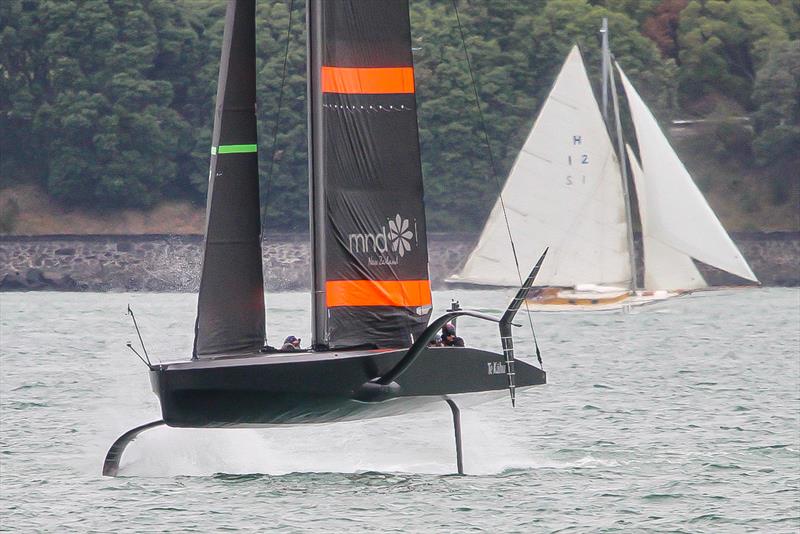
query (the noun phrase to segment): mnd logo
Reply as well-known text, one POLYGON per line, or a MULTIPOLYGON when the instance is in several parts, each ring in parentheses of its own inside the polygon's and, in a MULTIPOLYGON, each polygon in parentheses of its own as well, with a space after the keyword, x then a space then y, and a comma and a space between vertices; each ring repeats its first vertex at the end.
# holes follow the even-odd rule
POLYGON ((391 218, 388 223, 389 225, 389 238, 391 241, 391 246, 393 251, 398 253, 402 258, 406 252, 411 250, 411 240, 414 235, 409 228, 409 220, 401 218, 401 217, 398 213, 393 221, 391 218))
POLYGON ((394 265, 409 252, 410 252, 417 241, 416 224, 412 226, 411 221, 398 214, 393 218, 388 218, 388 232, 386 226, 382 226, 379 233, 354 233, 348 235, 348 248, 352 254, 375 254, 380 256, 368 258, 370 265, 394 265), (390 250, 396 254, 389 254, 390 250))

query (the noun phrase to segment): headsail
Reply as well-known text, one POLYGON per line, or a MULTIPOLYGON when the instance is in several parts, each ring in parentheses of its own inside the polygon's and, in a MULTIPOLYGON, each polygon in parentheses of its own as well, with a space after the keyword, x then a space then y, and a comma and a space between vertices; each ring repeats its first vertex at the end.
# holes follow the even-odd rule
MULTIPOLYGON (((631 278, 624 197, 618 162, 590 84, 580 52, 576 45, 569 54, 514 165, 502 192, 509 224, 516 243, 521 271, 526 272, 533 266, 543 249, 550 247, 548 258, 537 279, 537 285, 568 286, 585 283, 628 286, 631 278)), ((512 259, 511 246, 501 205, 499 199, 492 211, 477 245, 458 274, 449 281, 489 285, 518 286, 521 281, 512 259)))
POLYGON ((659 241, 657 237, 652 235, 652 228, 658 225, 651 220, 652 212, 648 205, 648 183, 635 155, 630 146, 626 145, 627 152, 637 193, 642 230, 644 265, 644 289, 696 289, 706 287, 706 282, 690 257, 659 241))
POLYGON ((194 353, 196 357, 232 351, 259 349, 263 346, 265 335, 265 317, 262 268, 255 104, 256 100, 255 73, 255 0, 230 0, 227 8, 216 102, 215 120, 212 140, 203 264, 199 295, 194 353))
POLYGON ((645 272, 650 271, 649 280, 645 285, 648 289, 689 289, 695 287, 704 287, 705 283, 698 286, 693 273, 686 272, 678 279, 689 286, 677 285, 667 268, 660 268, 657 263, 666 257, 674 257, 668 262, 673 263, 675 254, 682 254, 756 283, 756 277, 721 224, 659 127, 653 115, 617 63, 617 66, 630 108, 633 123, 636 131, 645 185, 640 193, 637 181, 637 195, 642 206, 646 206, 642 219, 647 221, 647 235, 650 243, 651 255, 645 248, 645 272))
POLYGON ((309 0, 309 80, 312 238, 315 252, 314 273, 315 348, 335 348, 371 344, 381 347, 409 346, 425 328, 431 308, 426 231, 408 7, 408 0, 335 1, 309 0))

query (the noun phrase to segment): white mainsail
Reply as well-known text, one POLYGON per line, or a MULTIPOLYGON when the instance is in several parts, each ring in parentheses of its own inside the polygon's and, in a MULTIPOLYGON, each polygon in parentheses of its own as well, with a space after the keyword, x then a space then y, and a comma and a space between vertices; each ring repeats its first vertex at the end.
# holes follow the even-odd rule
MULTIPOLYGON (((546 247, 551 247, 537 279, 537 285, 572 286, 585 283, 628 286, 631 278, 625 206, 619 165, 590 84, 579 49, 575 46, 567 58, 512 169, 501 195, 515 243, 523 279, 546 247)), ((501 286, 516 286, 520 284, 500 199, 498 199, 477 244, 460 272, 452 276, 448 281, 501 286)))
POLYGON ((620 67, 616 65, 627 97, 641 155, 641 173, 636 183, 645 240, 644 257, 646 289, 689 289, 707 286, 693 265, 688 268, 692 258, 756 283, 756 277, 708 204, 661 130, 652 114, 620 67))

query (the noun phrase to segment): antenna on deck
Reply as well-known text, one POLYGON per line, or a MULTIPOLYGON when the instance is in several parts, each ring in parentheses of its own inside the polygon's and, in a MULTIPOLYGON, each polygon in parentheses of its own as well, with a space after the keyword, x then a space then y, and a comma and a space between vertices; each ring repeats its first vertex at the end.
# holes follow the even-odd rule
POLYGON ((133 348, 132 344, 129 340, 126 344, 126 345, 142 362, 150 368, 152 369, 152 367, 148 361, 146 361, 144 357, 142 357, 140 353, 133 348))
MULTIPOLYGON (((453 299, 451 299, 451 305, 447 312, 453 312, 463 310, 460 306, 460 301, 453 299)), ((457 316, 454 316, 450 322, 453 326, 454 330, 457 329, 457 316)))
POLYGON ((127 314, 131 317, 139 339, 144 355, 144 357, 138 352, 134 349, 131 342, 127 342, 126 346, 132 351, 150 368, 153 368, 147 351, 144 343, 136 320, 135 315, 129 304, 128 303, 127 310, 127 314))

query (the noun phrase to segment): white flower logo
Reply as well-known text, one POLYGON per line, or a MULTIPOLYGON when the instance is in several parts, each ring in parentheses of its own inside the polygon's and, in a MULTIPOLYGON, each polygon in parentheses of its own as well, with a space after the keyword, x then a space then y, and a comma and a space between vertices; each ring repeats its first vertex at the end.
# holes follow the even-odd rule
POLYGON ((394 219, 389 219, 389 238, 391 242, 391 246, 393 251, 398 253, 402 258, 406 252, 411 250, 411 239, 413 235, 409 228, 409 219, 403 219, 398 213, 394 219))

